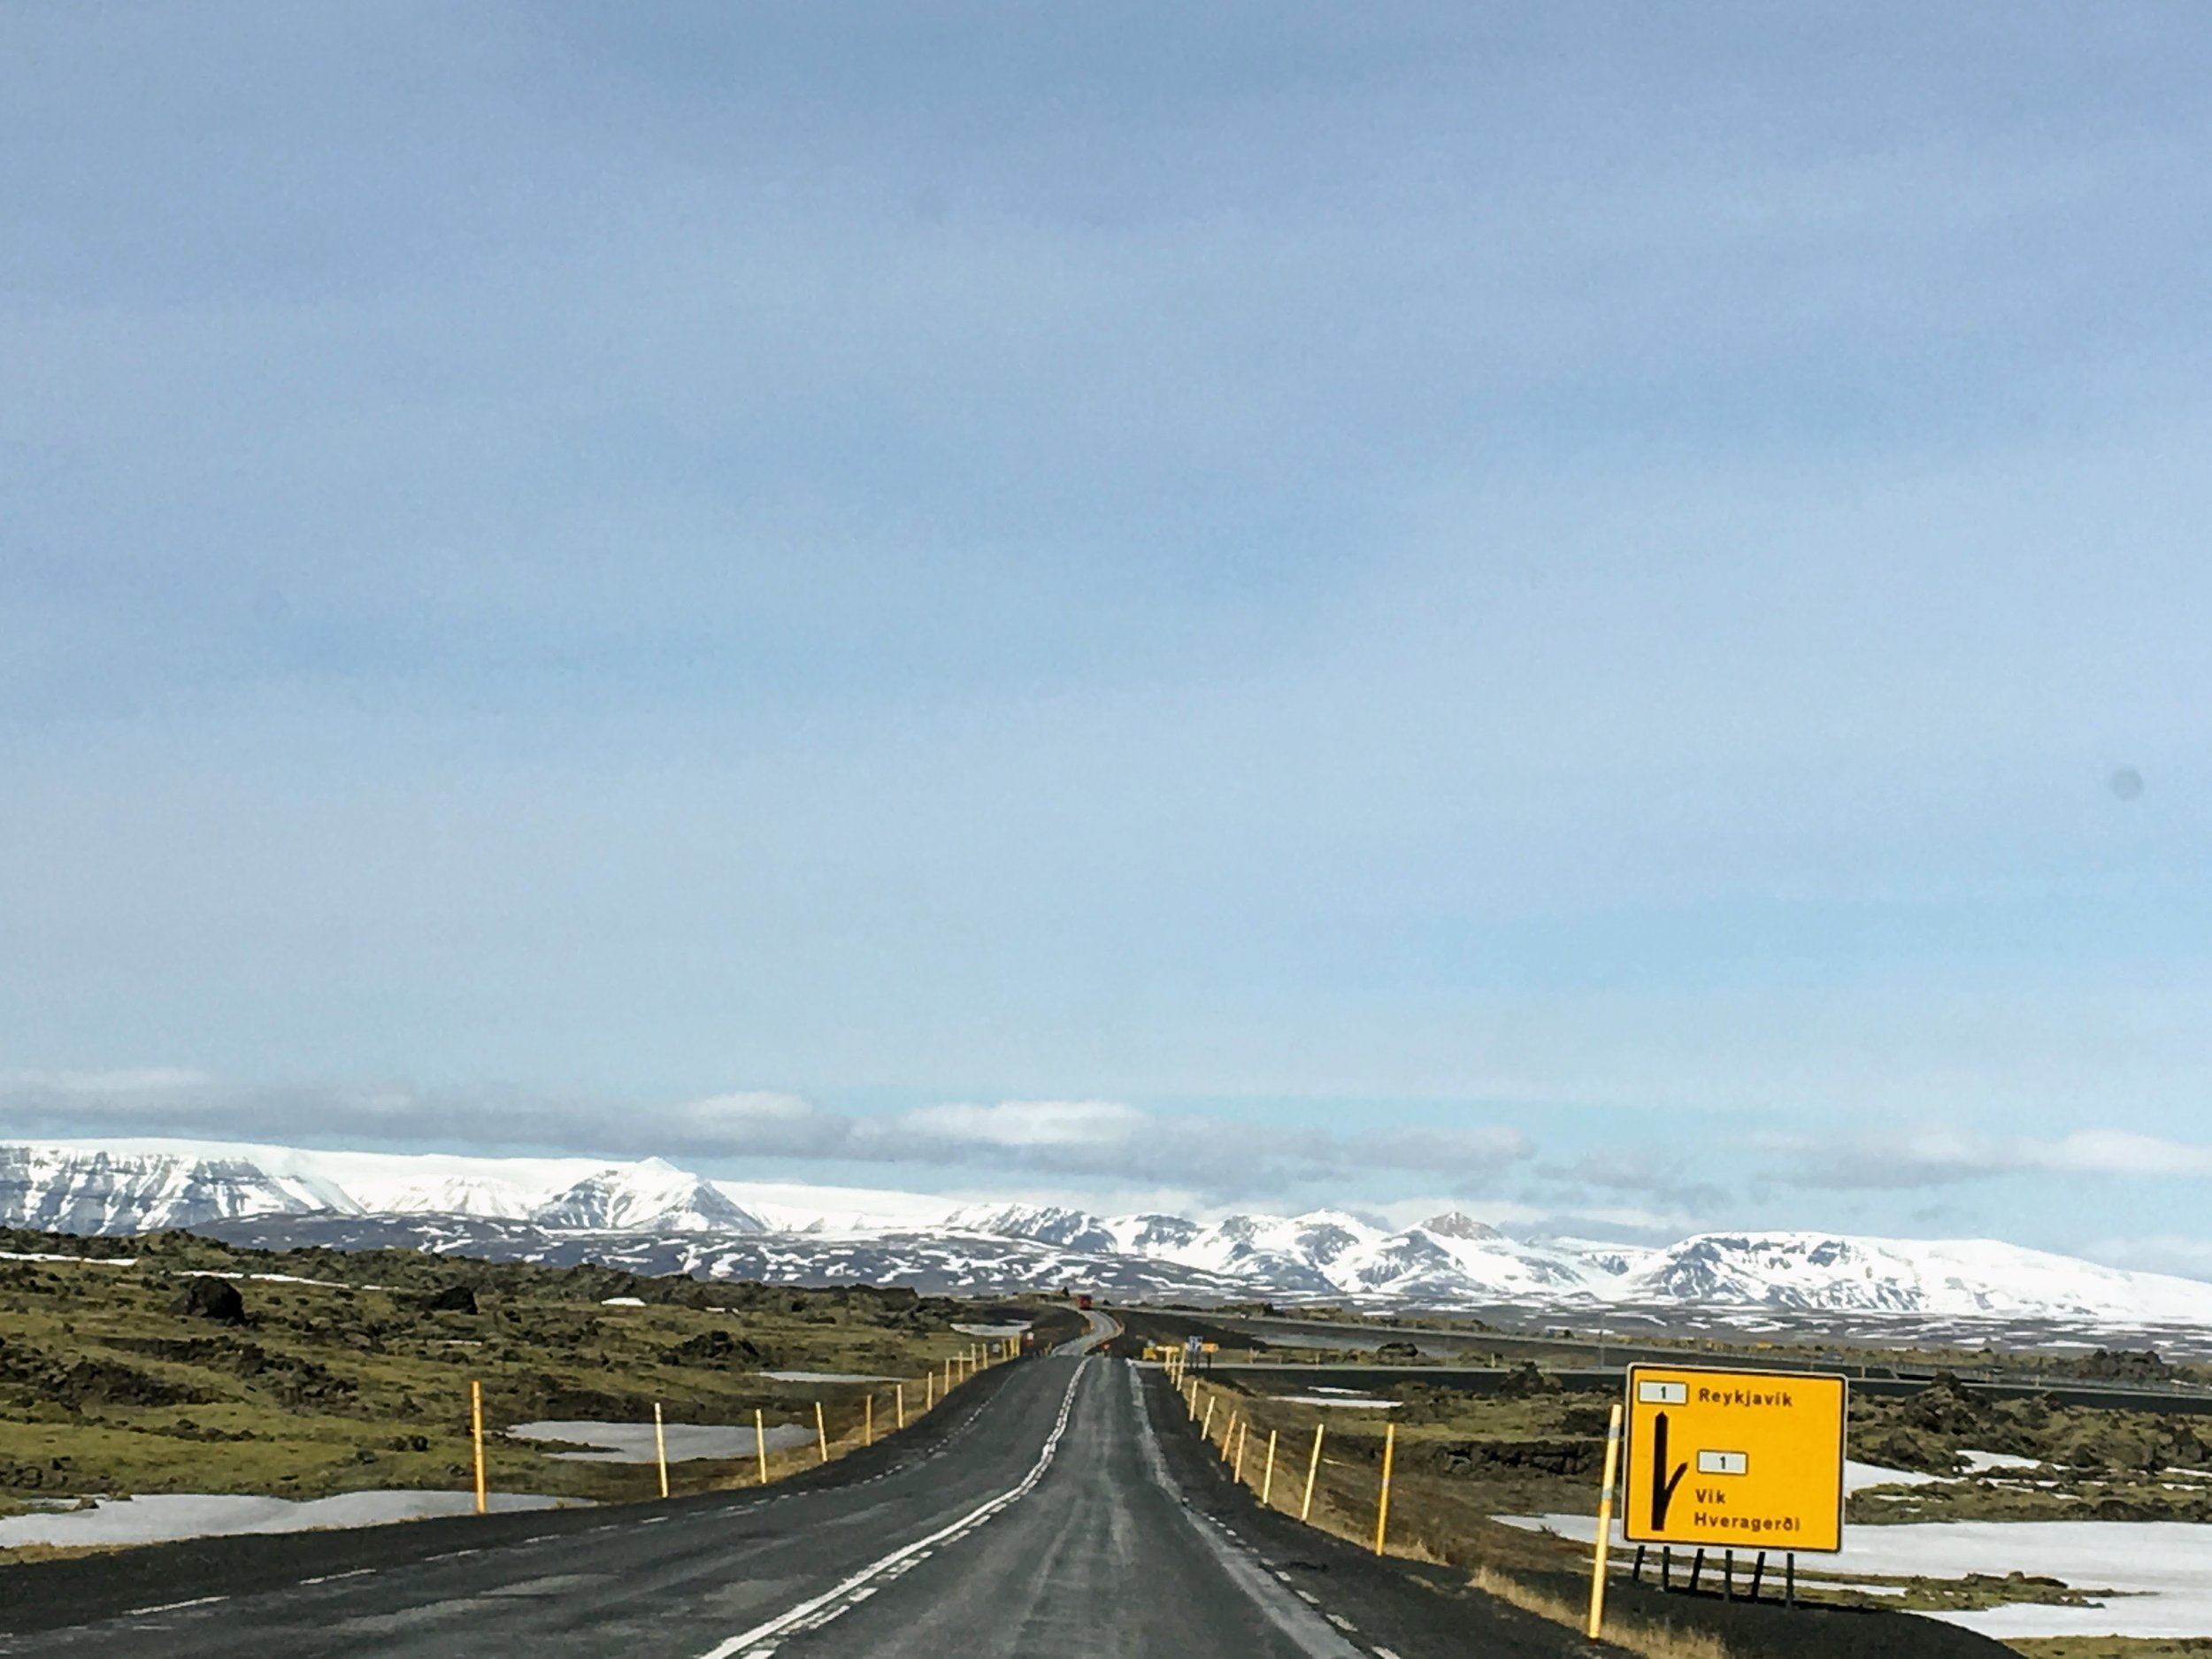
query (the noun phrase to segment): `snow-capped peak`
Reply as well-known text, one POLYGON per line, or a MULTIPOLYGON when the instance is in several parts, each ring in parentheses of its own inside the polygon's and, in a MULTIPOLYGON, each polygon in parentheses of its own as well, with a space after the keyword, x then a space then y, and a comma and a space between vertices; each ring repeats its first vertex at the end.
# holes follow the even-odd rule
POLYGON ((1432 1217, 1421 1224, 1422 1230, 1438 1237, 1469 1240, 1497 1239, 1502 1236, 1496 1229, 1456 1210, 1432 1217))
POLYGON ((530 1211, 528 1219, 549 1228, 606 1231, 764 1232, 764 1224, 706 1180, 656 1157, 640 1163, 611 1166, 584 1179, 530 1211))
POLYGON ((944 1225, 949 1229, 1005 1237, 1024 1238, 1087 1252, 1116 1252, 1121 1244, 1110 1223, 1087 1212, 1055 1205, 980 1204, 963 1207, 950 1213, 944 1225))

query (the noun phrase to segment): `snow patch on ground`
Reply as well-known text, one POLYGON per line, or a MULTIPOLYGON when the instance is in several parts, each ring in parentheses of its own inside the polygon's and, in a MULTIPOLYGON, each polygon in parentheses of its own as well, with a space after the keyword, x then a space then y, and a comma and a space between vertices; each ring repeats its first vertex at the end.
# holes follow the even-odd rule
MULTIPOLYGON (((303 1502, 266 1496, 213 1494, 152 1494, 99 1502, 96 1508, 16 1516, 0 1519, 0 1548, 33 1544, 65 1547, 142 1545, 196 1537, 357 1527, 473 1512, 472 1493, 386 1490, 358 1492, 303 1502)), ((492 1494, 488 1506, 501 1512, 588 1506, 580 1501, 525 1494, 492 1494)))
MULTIPOLYGON (((1839 1555, 1801 1557, 1801 1566, 1829 1572, 1896 1577, 1960 1578, 1970 1572, 2048 1576, 2079 1588, 2111 1590, 2115 1597, 2100 1606, 2071 1607, 2022 1603, 1974 1610, 1927 1614, 2000 1640, 2055 1636, 2212 1637, 2212 1525, 2170 1522, 1955 1522, 1856 1526, 1847 1530, 1845 1548, 1839 1555)), ((1497 1517, 1511 1525, 1588 1543, 1596 1534, 1592 1517, 1563 1515, 1497 1517)), ((1627 1548, 1616 1525, 1616 1548, 1627 1548)))
POLYGON ((895 1383, 905 1379, 895 1377, 869 1374, 798 1370, 764 1371, 760 1374, 774 1380, 786 1382, 850 1384, 858 1383, 895 1383))
MULTIPOLYGON (((514 1425, 506 1431, 510 1437, 536 1441, 557 1441, 597 1448, 592 1451, 551 1453, 551 1456, 565 1460, 649 1463, 657 1461, 654 1425, 578 1420, 542 1420, 514 1425)), ((664 1427, 670 1462, 754 1457, 759 1448, 752 1425, 668 1424, 664 1427)), ((766 1448, 772 1453, 815 1442, 814 1430, 800 1425, 780 1425, 765 1429, 766 1448)))
POLYGON ((1966 1449, 1962 1449, 1960 1455, 1972 1472, 1978 1473, 1999 1470, 2032 1470, 2042 1467, 2041 1460, 2021 1455, 1966 1449))
POLYGON ((1888 1468, 1869 1463, 1847 1460, 1844 1468, 1844 1488, 1847 1495, 1869 1487, 1892 1486, 1915 1486, 1940 1483, 1946 1478, 1919 1471, 1888 1468))

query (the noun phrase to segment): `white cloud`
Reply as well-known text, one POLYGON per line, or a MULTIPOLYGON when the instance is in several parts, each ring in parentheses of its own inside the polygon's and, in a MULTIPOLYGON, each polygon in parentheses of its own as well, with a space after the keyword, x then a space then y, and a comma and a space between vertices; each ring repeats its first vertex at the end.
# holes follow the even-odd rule
POLYGON ((2135 1238, 2109 1238, 2092 1243, 2080 1253, 2088 1259, 2120 1268, 2212 1279, 2212 1240, 2170 1233, 2135 1238))
POLYGON ((24 1094, 42 1097, 98 1099, 104 1096, 170 1094, 212 1086, 214 1079, 203 1073, 185 1068, 156 1067, 96 1071, 21 1071, 0 1074, 0 1099, 24 1094))
POLYGON ((1791 1135, 1762 1135, 1755 1143, 1761 1150, 1781 1157, 1780 1176, 1796 1186, 1822 1188, 1897 1188, 1945 1185, 2024 1172, 2112 1175, 2137 1178, 2212 1179, 2212 1146, 2178 1141, 2129 1131, 2094 1128, 2049 1138, 1999 1136, 1955 1129, 1929 1129, 1839 1139, 1791 1135))
POLYGON ((491 1094, 462 1096, 399 1087, 232 1087, 193 1072, 130 1072, 110 1087, 90 1073, 60 1081, 42 1073, 0 1078, 0 1113, 20 1130, 77 1133, 100 1129, 286 1141, 341 1133, 393 1145, 465 1141, 486 1148, 713 1159, 793 1158, 1019 1171, 1233 1196, 1343 1179, 1362 1171, 1419 1171, 1474 1185, 1531 1155, 1526 1137, 1509 1127, 1395 1128, 1351 1134, 1149 1112, 1130 1104, 1091 1100, 940 1103, 882 1117, 838 1112, 788 1093, 736 1091, 663 1106, 491 1094))
POLYGON ((1133 1107, 1106 1102, 1004 1102, 994 1105, 947 1104, 921 1108, 904 1114, 901 1121, 919 1134, 972 1144, 1015 1148, 1097 1145, 1125 1142, 1146 1131, 1152 1120, 1133 1107))

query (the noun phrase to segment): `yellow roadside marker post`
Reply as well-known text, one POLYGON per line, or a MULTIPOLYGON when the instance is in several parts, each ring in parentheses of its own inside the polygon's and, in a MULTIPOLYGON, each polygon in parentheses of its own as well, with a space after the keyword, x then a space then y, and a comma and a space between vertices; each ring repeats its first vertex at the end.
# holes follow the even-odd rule
POLYGON ((822 1403, 818 1400, 814 1408, 818 1431, 818 1443, 820 1463, 828 1462, 826 1435, 822 1403))
POLYGON ((1268 1439, 1261 1496, 1263 1506, 1270 1506, 1271 1496, 1271 1486, 1276 1458, 1279 1431, 1271 1429, 1268 1439))
POLYGON ((1590 1640, 1597 1640, 1602 1624, 1607 1581, 1607 1563, 1612 1520, 1612 1509, 1623 1425, 1623 1405, 1617 1402, 1612 1406, 1608 1432, 1586 1633, 1590 1640))
POLYGON ((1386 1440, 1382 1461, 1374 1546, 1374 1553, 1380 1556, 1385 1553, 1394 1445, 1395 1422, 1386 1424, 1386 1440))
POLYGON ((926 1390, 925 1411, 933 1409, 935 1402, 935 1374, 933 1369, 925 1374, 926 1390))
POLYGON ((1240 1486, 1243 1484, 1245 1455, 1249 1436, 1249 1420, 1246 1419, 1238 1436, 1233 1476, 1234 1482, 1240 1486))
POLYGON ((662 1405, 657 1402, 654 1407, 654 1421, 660 1497, 664 1499, 671 1495, 662 1405))
POLYGON ((471 1380, 472 1431, 474 1455, 475 1512, 480 1516, 488 1513, 488 1494, 481 1391, 480 1380, 471 1380))
POLYGON ((757 1453, 760 1482, 764 1486, 769 1482, 769 1471, 765 1442, 764 1416, 761 1409, 757 1408, 755 1412, 756 1423, 757 1453))
POLYGON ((1232 1443, 1235 1436, 1240 1415, 1239 1411, 1233 1409, 1225 1428, 1224 1435, 1218 1448, 1220 1457, 1225 1463, 1230 1460, 1232 1443))
POLYGON ((864 1446, 872 1448, 873 1440, 872 1413, 873 1394, 872 1390, 864 1398, 864 1446))
POLYGON ((895 1396, 896 1426, 902 1431, 905 1426, 904 1386, 902 1382, 895 1385, 895 1396))
POLYGON ((1317 1423, 1300 1511, 1302 1524, 1309 1519, 1322 1451, 1325 1425, 1317 1423))
POLYGON ((948 1356, 944 1368, 944 1390, 949 1394, 953 1386, 953 1360, 948 1356))
POLYGON ((1217 1402, 1214 1398, 1209 1397, 1206 1403, 1206 1409, 1201 1425, 1202 1440, 1210 1441, 1210 1425, 1217 1402))

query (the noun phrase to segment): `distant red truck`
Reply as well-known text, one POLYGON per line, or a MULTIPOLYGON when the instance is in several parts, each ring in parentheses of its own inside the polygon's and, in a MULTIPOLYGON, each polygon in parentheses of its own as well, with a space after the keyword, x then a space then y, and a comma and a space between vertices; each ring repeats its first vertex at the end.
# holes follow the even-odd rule
POLYGON ((1079 1294, 1076 1298, 1076 1306, 1079 1310, 1090 1310, 1093 1306, 1093 1296, 1087 1294, 1079 1294))

